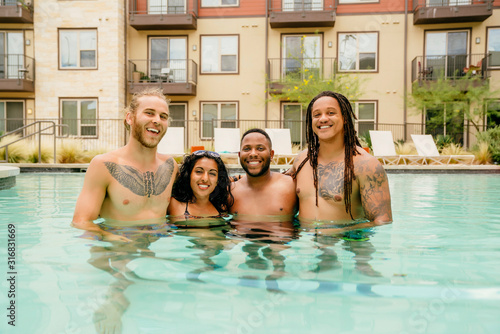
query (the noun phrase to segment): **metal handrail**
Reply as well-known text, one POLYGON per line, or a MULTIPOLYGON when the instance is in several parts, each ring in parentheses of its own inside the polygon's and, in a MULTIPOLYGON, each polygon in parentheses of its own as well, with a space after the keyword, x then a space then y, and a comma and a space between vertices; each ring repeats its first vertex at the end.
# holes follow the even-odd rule
POLYGON ((12 131, 6 133, 0 137, 0 141, 4 137, 18 133, 21 130, 27 129, 27 128, 38 125, 38 130, 32 133, 25 135, 18 139, 8 143, 0 146, 0 149, 5 148, 5 160, 0 160, 0 162, 8 162, 8 146, 20 141, 31 137, 38 134, 38 163, 41 163, 41 135, 50 135, 54 136, 53 138, 54 152, 54 163, 56 163, 56 138, 65 138, 69 137, 69 133, 64 136, 58 136, 56 130, 58 128, 68 127, 68 124, 57 124, 53 121, 36 121, 34 122, 16 129, 12 131), (50 123, 47 127, 42 128, 42 123, 50 123), (48 129, 52 129, 52 133, 43 133, 43 131, 50 130, 48 129))

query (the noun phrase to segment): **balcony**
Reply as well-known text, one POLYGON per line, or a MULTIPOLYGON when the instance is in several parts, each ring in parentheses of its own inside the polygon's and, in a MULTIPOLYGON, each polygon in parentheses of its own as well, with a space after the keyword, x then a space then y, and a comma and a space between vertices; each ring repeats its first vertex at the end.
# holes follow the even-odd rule
POLYGON ((465 54, 463 55, 432 55, 415 57, 412 62, 412 82, 417 82, 421 85, 425 83, 437 81, 438 79, 455 80, 467 77, 481 80, 475 82, 483 82, 488 78, 490 74, 488 70, 489 54, 465 54))
POLYGON ((280 94, 285 86, 294 82, 297 81, 309 80, 316 76, 325 81, 334 79, 336 74, 337 63, 335 58, 305 58, 301 59, 293 58, 276 58, 268 60, 269 86, 269 94, 280 94))
POLYGON ((173 95, 196 96, 197 78, 197 65, 192 59, 186 59, 156 60, 149 59, 145 60, 130 60, 128 70, 128 80, 129 92, 133 94, 147 87, 161 87, 165 95, 173 95))
POLYGON ((28 1, 12 0, 0 0, 0 23, 33 23, 33 8, 31 4, 28 4, 28 1))
POLYGON ((155 0, 131 0, 129 16, 130 25, 137 30, 197 30, 198 5, 198 0, 180 0, 175 1, 155 0))
POLYGON ((334 27, 336 16, 337 0, 322 0, 318 1, 312 0, 271 0, 269 3, 269 15, 270 25, 272 28, 321 27, 334 27))
POLYGON ((0 54, 0 92, 34 92, 34 69, 35 63, 33 58, 24 55, 16 54, 0 54))
POLYGON ((493 0, 414 0, 413 5, 414 21, 414 25, 423 24, 450 23, 459 22, 482 22, 492 15, 493 0))

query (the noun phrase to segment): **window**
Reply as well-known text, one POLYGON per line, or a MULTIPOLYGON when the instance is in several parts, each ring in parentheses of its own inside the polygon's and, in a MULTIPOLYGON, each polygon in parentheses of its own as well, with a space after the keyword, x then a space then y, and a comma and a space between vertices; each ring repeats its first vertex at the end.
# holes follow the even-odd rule
POLYGON ((314 11, 323 10, 323 0, 283 0, 283 6, 282 10, 285 11, 314 11))
POLYGON ((236 128, 237 110, 237 103, 234 102, 230 103, 220 102, 222 103, 213 102, 208 103, 202 103, 201 107, 202 111, 202 133, 201 135, 202 139, 209 139, 213 138, 214 132, 213 128, 236 128))
POLYGON ((500 100, 495 100, 497 101, 492 101, 487 104, 486 123, 487 130, 488 129, 493 128, 500 125, 500 100))
POLYGON ((66 124, 68 128, 61 131, 64 133, 69 133, 70 136, 93 137, 97 136, 97 99, 65 99, 61 101, 61 124, 66 124))
POLYGON ((172 82, 186 82, 187 78, 187 38, 183 37, 176 38, 172 37, 154 37, 150 39, 150 48, 151 60, 149 70, 149 75, 152 81, 161 80, 172 82), (168 77, 161 73, 163 68, 164 72, 167 68, 169 71, 168 77))
POLYGON ((464 75, 464 68, 469 67, 469 64, 476 64, 479 59, 469 59, 468 50, 469 31, 433 31, 426 33, 425 40, 425 61, 424 68, 432 68, 432 79, 434 80, 439 76, 443 76, 447 78, 459 77, 464 75))
MULTIPOLYGON (((339 3, 342 4, 352 4, 369 3, 377 3, 381 2, 378 0, 339 0, 339 3)), ((441 1, 443 0, 438 0, 441 1)))
POLYGON ((282 49, 283 60, 282 64, 283 68, 282 70, 283 76, 291 76, 301 80, 312 75, 320 75, 319 70, 321 66, 321 47, 322 43, 321 40, 322 36, 317 34, 313 35, 284 35, 282 39, 283 51, 282 49))
POLYGON ((201 62, 202 63, 201 70, 202 73, 234 73, 238 72, 238 48, 239 36, 202 36, 201 39, 202 57, 201 62))
POLYGON ((342 71, 377 71, 377 62, 378 33, 341 33, 339 36, 339 69, 342 71))
POLYGON ((185 127, 187 126, 186 121, 186 116, 187 104, 183 103, 170 103, 169 106, 169 127, 185 127))
POLYGON ((358 136, 363 136, 368 133, 369 130, 375 130, 376 110, 376 102, 354 102, 354 111, 357 117, 357 124, 356 129, 358 133, 358 136))
POLYGON ((181 14, 185 13, 185 6, 186 0, 148 0, 148 14, 181 14))
POLYGON ((60 30, 59 33, 60 68, 68 69, 81 68, 97 68, 97 29, 88 29, 86 30, 60 30))
POLYGON ((0 135, 4 133, 16 130, 24 125, 24 102, 20 101, 0 101, 0 135))
POLYGON ((489 28, 488 31, 488 38, 487 45, 488 53, 490 53, 491 54, 489 62, 489 66, 492 67, 500 67, 500 28, 489 28))
POLYGON ((234 6, 238 6, 239 4, 239 0, 201 0, 201 7, 217 7, 234 6))
POLYGON ((283 127, 290 129, 291 139, 293 144, 304 145, 306 144, 306 139, 305 116, 305 112, 302 108, 301 104, 295 103, 284 103, 283 106, 283 127))

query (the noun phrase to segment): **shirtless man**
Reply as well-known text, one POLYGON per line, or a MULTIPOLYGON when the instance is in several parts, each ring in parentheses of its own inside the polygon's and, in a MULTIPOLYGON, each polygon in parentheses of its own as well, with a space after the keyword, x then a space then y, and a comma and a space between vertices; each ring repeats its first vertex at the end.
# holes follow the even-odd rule
POLYGON ((295 186, 292 178, 279 173, 270 171, 270 164, 274 154, 271 141, 268 134, 263 129, 250 129, 244 133, 242 137, 239 155, 240 163, 246 174, 238 181, 234 183, 234 188, 232 191, 234 198, 234 203, 231 209, 231 213, 241 215, 265 215, 286 216, 289 220, 296 212, 296 201, 295 186))
POLYGON ((178 171, 178 166, 172 157, 157 153, 157 146, 167 130, 168 124, 169 110, 167 101, 161 90, 147 90, 134 95, 130 104, 126 111, 125 126, 130 129, 129 141, 124 147, 95 157, 91 162, 86 173, 82 190, 77 200, 72 223, 74 227, 92 232, 107 241, 130 241, 128 238, 116 235, 102 229, 92 222, 99 217, 116 222, 119 226, 136 221, 158 221, 165 218, 171 195, 172 186, 178 171))
POLYGON ((373 226, 387 224, 392 222, 392 214, 388 180, 384 169, 376 158, 367 153, 361 148, 354 129, 354 115, 349 101, 341 94, 325 91, 313 98, 308 107, 306 116, 307 128, 308 149, 300 153, 295 161, 292 171, 296 178, 296 190, 299 200, 299 219, 303 222, 329 221, 350 222, 354 220, 368 220, 370 221, 356 225, 356 229, 373 226))

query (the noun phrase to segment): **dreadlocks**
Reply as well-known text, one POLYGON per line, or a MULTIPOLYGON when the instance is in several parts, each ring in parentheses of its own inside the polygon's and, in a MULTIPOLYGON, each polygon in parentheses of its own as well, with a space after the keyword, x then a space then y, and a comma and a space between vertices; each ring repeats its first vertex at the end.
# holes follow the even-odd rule
POLYGON ((353 157, 358 154, 356 146, 361 146, 357 137, 353 122, 356 118, 349 101, 346 97, 341 94, 329 91, 323 91, 312 99, 307 108, 306 121, 306 134, 308 145, 308 150, 306 158, 299 165, 295 174, 295 177, 308 160, 313 170, 314 185, 316 190, 316 206, 318 206, 318 156, 320 143, 318 137, 314 132, 312 128, 312 109, 315 102, 320 98, 325 96, 334 98, 338 101, 343 119, 344 141, 344 148, 345 152, 344 163, 344 200, 346 212, 353 218, 351 210, 351 203, 352 183, 355 179, 353 157))

